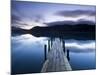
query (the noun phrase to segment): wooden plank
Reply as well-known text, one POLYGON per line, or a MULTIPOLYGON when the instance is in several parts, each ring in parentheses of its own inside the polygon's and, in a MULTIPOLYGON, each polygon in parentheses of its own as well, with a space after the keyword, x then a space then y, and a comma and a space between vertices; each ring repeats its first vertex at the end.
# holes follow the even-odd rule
POLYGON ((61 71, 68 71, 72 70, 72 69, 68 61, 68 60, 65 55, 63 51, 63 46, 62 41, 59 40, 61 39, 57 38, 56 39, 52 41, 52 45, 47 57, 47 61, 45 62, 41 71, 42 72, 54 72, 58 71, 56 72, 61 71))

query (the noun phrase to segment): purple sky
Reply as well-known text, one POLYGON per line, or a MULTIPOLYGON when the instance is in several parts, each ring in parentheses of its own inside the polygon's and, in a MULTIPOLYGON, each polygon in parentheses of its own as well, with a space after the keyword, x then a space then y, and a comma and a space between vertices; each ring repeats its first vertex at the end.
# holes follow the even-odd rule
POLYGON ((59 21, 71 21, 76 22, 81 20, 90 21, 91 21, 95 23, 96 11, 95 6, 85 5, 77 5, 67 4, 63 4, 47 3, 33 2, 17 1, 12 1, 12 7, 11 5, 12 9, 11 11, 12 21, 12 26, 18 27, 26 29, 29 29, 35 26, 45 26, 47 25, 43 23, 49 23, 59 21))

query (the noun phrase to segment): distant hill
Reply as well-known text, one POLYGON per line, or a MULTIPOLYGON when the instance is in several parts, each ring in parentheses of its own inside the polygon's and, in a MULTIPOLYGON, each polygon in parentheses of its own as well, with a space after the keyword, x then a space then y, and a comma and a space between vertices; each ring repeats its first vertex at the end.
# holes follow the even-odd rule
POLYGON ((31 29, 30 32, 32 34, 35 36, 40 37, 40 36, 44 37, 42 36, 47 37, 58 37, 65 38, 70 39, 68 38, 73 39, 74 38, 78 39, 82 38, 80 39, 91 39, 89 40, 94 39, 95 39, 95 25, 91 25, 83 24, 85 25, 81 24, 76 24, 78 25, 57 25, 53 26, 41 27, 37 26, 31 29))
POLYGON ((24 29, 12 26, 11 29, 11 31, 12 35, 16 35, 17 34, 18 35, 25 34, 29 33, 29 31, 24 29))
POLYGON ((14 33, 19 34, 31 34, 37 37, 54 37, 69 38, 75 38, 90 39, 95 39, 95 37, 96 25, 92 24, 94 23, 89 23, 88 21, 88 24, 82 23, 71 25, 72 24, 67 24, 63 22, 60 22, 58 26, 58 22, 54 23, 49 23, 49 25, 44 27, 37 26, 32 28, 33 29, 27 30, 19 28, 12 27, 12 34, 16 34, 14 33), (53 25, 50 25, 51 24, 53 25))
POLYGON ((81 25, 85 25, 83 24, 88 25, 95 25, 95 23, 91 21, 81 20, 81 19, 76 22, 74 21, 58 21, 49 23, 45 23, 49 26, 60 25, 79 25, 77 24, 81 25))
POLYGON ((41 33, 42 32, 67 32, 65 33, 70 32, 95 32, 95 25, 79 24, 75 25, 67 25, 63 24, 65 25, 56 25, 52 26, 42 27, 37 26, 31 29, 31 32, 36 32, 34 31, 39 32, 41 33))

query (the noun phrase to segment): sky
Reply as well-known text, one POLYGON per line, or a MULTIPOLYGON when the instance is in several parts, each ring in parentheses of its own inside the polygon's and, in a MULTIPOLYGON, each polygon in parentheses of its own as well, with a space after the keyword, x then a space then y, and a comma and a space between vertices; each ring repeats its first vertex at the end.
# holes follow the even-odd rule
POLYGON ((39 26, 49 26, 45 23, 50 23, 60 21, 71 21, 75 22, 84 21, 90 21, 94 23, 97 21, 95 21, 96 15, 96 11, 95 6, 85 5, 77 5, 67 4, 47 3, 33 2, 17 1, 12 1, 11 10, 11 17, 12 21, 11 24, 12 26, 21 28, 26 29, 31 29, 32 27, 39 26))

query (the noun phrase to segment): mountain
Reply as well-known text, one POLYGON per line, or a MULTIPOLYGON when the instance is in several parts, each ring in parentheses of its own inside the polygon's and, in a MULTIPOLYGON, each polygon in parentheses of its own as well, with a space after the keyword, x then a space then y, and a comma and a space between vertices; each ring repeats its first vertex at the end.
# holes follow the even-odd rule
POLYGON ((76 22, 74 21, 58 21, 49 23, 45 23, 49 26, 60 25, 75 25, 79 24, 82 25, 80 24, 91 25, 95 25, 95 23, 91 21, 83 20, 81 19, 76 22))
POLYGON ((29 31, 24 29, 12 26, 11 29, 12 32, 11 32, 13 36, 18 35, 25 34, 29 33, 29 31))
POLYGON ((95 32, 95 25, 82 24, 72 25, 67 25, 64 24, 60 25, 56 25, 44 27, 41 27, 37 26, 31 29, 32 32, 36 32, 34 31, 42 33, 43 32, 50 32, 54 33, 55 32, 60 32, 58 33, 63 32, 65 33, 70 32, 95 32))
POLYGON ((12 27, 12 34, 31 34, 37 37, 57 37, 71 39, 75 38, 78 39, 87 39, 92 40, 90 39, 95 39, 96 24, 95 26, 95 24, 91 22, 90 24, 90 22, 86 23, 88 22, 83 22, 82 20, 81 24, 79 21, 77 24, 75 22, 74 25, 70 24, 73 22, 69 21, 72 22, 69 24, 66 23, 68 22, 59 22, 49 23, 48 26, 43 27, 37 26, 36 26, 29 30, 22 29, 20 28, 12 27))
POLYGON ((42 27, 37 26, 31 29, 30 32, 31 34, 37 37, 59 37, 69 39, 74 39, 72 38, 77 39, 91 39, 89 40, 94 39, 95 39, 95 25, 80 24, 76 24, 78 25, 56 25, 52 26, 42 27))

